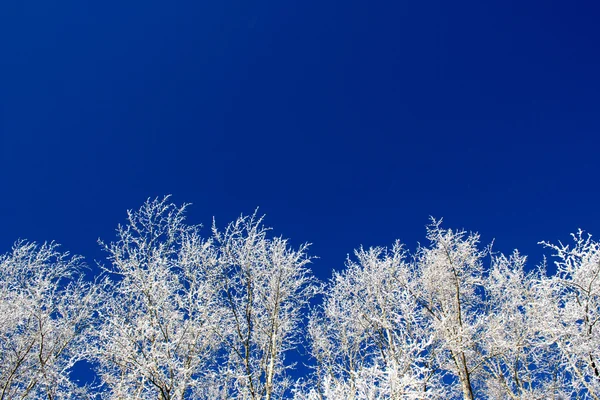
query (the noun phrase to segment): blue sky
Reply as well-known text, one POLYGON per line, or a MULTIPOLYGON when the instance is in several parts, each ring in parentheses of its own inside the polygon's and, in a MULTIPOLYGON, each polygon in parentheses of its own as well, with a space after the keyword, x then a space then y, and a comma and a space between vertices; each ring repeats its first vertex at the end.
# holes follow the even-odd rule
POLYGON ((164 1, 7 1, 0 4, 0 177, 2 183, 0 249, 5 252, 16 238, 59 241, 67 250, 87 256, 89 264, 103 256, 95 239, 111 240, 117 223, 124 221, 126 209, 138 207, 147 198, 171 193, 175 202, 191 202, 189 220, 209 226, 214 215, 221 226, 241 213, 250 213, 257 207, 267 215, 266 223, 294 243, 311 242, 316 276, 328 278, 332 269, 342 269, 346 254, 360 245, 390 245, 398 237, 411 248, 424 239, 429 216, 445 217, 445 226, 480 231, 486 243, 496 237, 496 249, 509 252, 516 247, 540 261, 539 240, 564 240, 579 227, 600 236, 599 185, 600 80, 599 7, 595 2, 521 1, 383 1, 164 1))

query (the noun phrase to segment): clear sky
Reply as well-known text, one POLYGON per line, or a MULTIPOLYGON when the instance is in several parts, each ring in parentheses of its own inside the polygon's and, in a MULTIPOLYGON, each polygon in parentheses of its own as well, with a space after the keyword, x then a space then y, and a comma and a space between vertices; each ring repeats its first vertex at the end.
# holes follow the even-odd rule
POLYGON ((250 213, 257 207, 267 215, 266 223, 294 243, 311 242, 315 273, 324 278, 343 266, 345 255, 360 245, 390 245, 398 237, 413 249, 424 237, 429 216, 445 217, 445 226, 482 232, 484 243, 496 238, 496 249, 509 252, 516 247, 540 260, 539 240, 564 240, 579 227, 600 236, 599 178, 600 168, 600 7, 593 1, 261 1, 57 1, 5 0, 0 3, 0 224, 0 250, 5 252, 16 238, 59 241, 68 250, 86 256, 90 263, 102 256, 95 239, 111 240, 127 209, 138 207, 147 198, 171 193, 175 202, 191 202, 190 221, 210 225, 213 215, 221 226, 241 213, 250 213))

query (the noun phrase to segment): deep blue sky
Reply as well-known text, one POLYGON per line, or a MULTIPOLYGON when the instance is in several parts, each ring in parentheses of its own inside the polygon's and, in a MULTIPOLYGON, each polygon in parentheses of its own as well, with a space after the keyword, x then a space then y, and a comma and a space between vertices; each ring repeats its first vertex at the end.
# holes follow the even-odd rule
POLYGON ((210 225, 213 215, 221 226, 241 213, 251 213, 258 205, 277 234, 291 238, 293 243, 312 242, 317 276, 328 277, 332 268, 341 269, 346 255, 359 245, 389 245, 398 237, 412 248, 423 239, 429 215, 445 218, 445 226, 480 231, 485 243, 496 237, 496 248, 505 252, 517 247, 539 259, 538 240, 565 240, 578 226, 600 236, 599 178, 600 166, 600 10, 596 2, 522 1, 213 1, 46 1, 6 0, 0 4, 0 181, 0 249, 5 252, 15 239, 56 240, 73 252, 85 255, 89 261, 102 256, 95 239, 109 239, 128 208, 136 208, 148 197, 171 193, 175 202, 191 202, 190 221, 210 225))

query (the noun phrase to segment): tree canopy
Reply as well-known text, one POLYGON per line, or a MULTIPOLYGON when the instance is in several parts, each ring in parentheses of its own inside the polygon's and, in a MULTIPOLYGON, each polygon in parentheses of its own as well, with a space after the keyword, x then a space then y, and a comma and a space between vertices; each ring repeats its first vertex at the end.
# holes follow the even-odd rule
POLYGON ((358 248, 328 282, 321 282, 312 275, 308 243, 295 248, 285 238, 272 235, 259 214, 242 216, 221 228, 215 222, 205 235, 203 228, 186 222, 186 205, 176 205, 167 197, 147 200, 139 209, 128 211, 126 222, 118 227, 114 241, 99 241, 107 256, 99 274, 91 274, 82 257, 69 255, 55 243, 16 242, 10 252, 0 257, 0 400, 17 399, 253 399, 341 400, 350 399, 599 399, 600 393, 600 244, 581 231, 573 235, 573 244, 541 242, 555 260, 556 272, 549 274, 545 265, 526 267, 526 257, 517 251, 508 255, 495 252, 491 245, 481 245, 479 234, 445 228, 439 220, 432 220, 426 231, 427 242, 411 252, 399 241, 388 247, 358 248), (73 372, 83 361, 92 366, 95 378, 83 385, 73 379, 73 372), (310 372, 302 376, 295 371, 297 352, 306 352, 310 372))

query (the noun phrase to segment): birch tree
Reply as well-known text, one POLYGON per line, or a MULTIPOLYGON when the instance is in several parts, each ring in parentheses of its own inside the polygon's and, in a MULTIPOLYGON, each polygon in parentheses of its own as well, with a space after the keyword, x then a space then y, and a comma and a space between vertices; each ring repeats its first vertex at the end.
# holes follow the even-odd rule
POLYGON ((542 242, 543 245, 553 250, 555 254, 557 273, 540 282, 538 293, 539 298, 538 302, 541 313, 538 321, 544 341, 556 349, 559 359, 557 365, 569 374, 569 393, 570 397, 588 398, 598 400, 600 395, 600 243, 592 240, 591 235, 585 235, 580 231, 572 236, 574 244, 570 245, 559 243, 558 245, 542 242))
POLYGON ((417 256, 417 288, 415 293, 426 312, 444 351, 438 353, 442 367, 454 375, 459 382, 464 400, 474 400, 477 378, 481 366, 479 350, 483 342, 482 331, 484 324, 482 295, 483 273, 483 260, 487 251, 479 249, 479 235, 475 233, 468 234, 464 231, 455 231, 441 228, 440 221, 435 221, 427 228, 427 237, 430 242, 429 246, 419 248, 417 256))
POLYGON ((84 265, 81 258, 59 250, 56 243, 41 244, 19 241, 13 247, 10 253, 0 257, 0 400, 27 399, 46 399, 51 400, 85 398, 88 394, 86 387, 81 387, 69 378, 74 365, 83 358, 83 350, 94 315, 95 308, 99 301, 95 284, 84 281, 82 275, 84 265))
POLYGON ((102 245, 108 253, 109 264, 104 268, 109 277, 105 286, 107 298, 100 311, 103 323, 93 340, 92 352, 99 367, 98 372, 105 386, 104 397, 114 399, 149 399, 172 400, 201 396, 207 390, 206 369, 212 365, 218 345, 214 332, 220 315, 215 298, 216 277, 214 271, 217 259, 211 241, 201 239, 198 227, 185 224, 185 206, 176 206, 165 199, 147 200, 139 210, 128 212, 127 224, 117 228, 117 241, 102 245))
POLYGON ((544 278, 544 270, 527 272, 525 268, 526 257, 515 251, 511 256, 495 255, 485 281, 486 308, 483 346, 481 355, 483 388, 486 398, 537 399, 568 398, 566 390, 567 374, 560 364, 553 346, 542 337, 539 328, 547 316, 542 309, 547 306, 538 303, 539 282, 544 278))
POLYGON ((251 216, 242 216, 230 224, 222 231, 213 226, 213 237, 219 252, 218 259, 219 278, 218 283, 222 311, 219 334, 224 347, 220 365, 214 379, 215 384, 219 386, 218 397, 225 399, 263 399, 282 398, 293 383, 286 373, 294 365, 286 360, 286 355, 297 348, 302 339, 302 321, 309 301, 319 288, 316 281, 307 265, 310 261, 307 251, 309 245, 303 245, 296 249, 291 248, 287 240, 280 237, 269 238, 267 234, 269 230, 263 226, 261 219, 255 214, 251 216))
POLYGON ((424 311, 413 294, 414 285, 412 279, 415 272, 413 266, 405 261, 406 254, 401 245, 397 242, 391 250, 382 248, 360 249, 355 252, 356 261, 349 259, 345 270, 335 273, 326 292, 322 308, 313 314, 309 328, 313 356, 316 361, 316 387, 306 397, 325 399, 429 399, 444 398, 447 394, 441 379, 443 375, 437 373, 436 344, 434 333, 426 323, 424 311))

